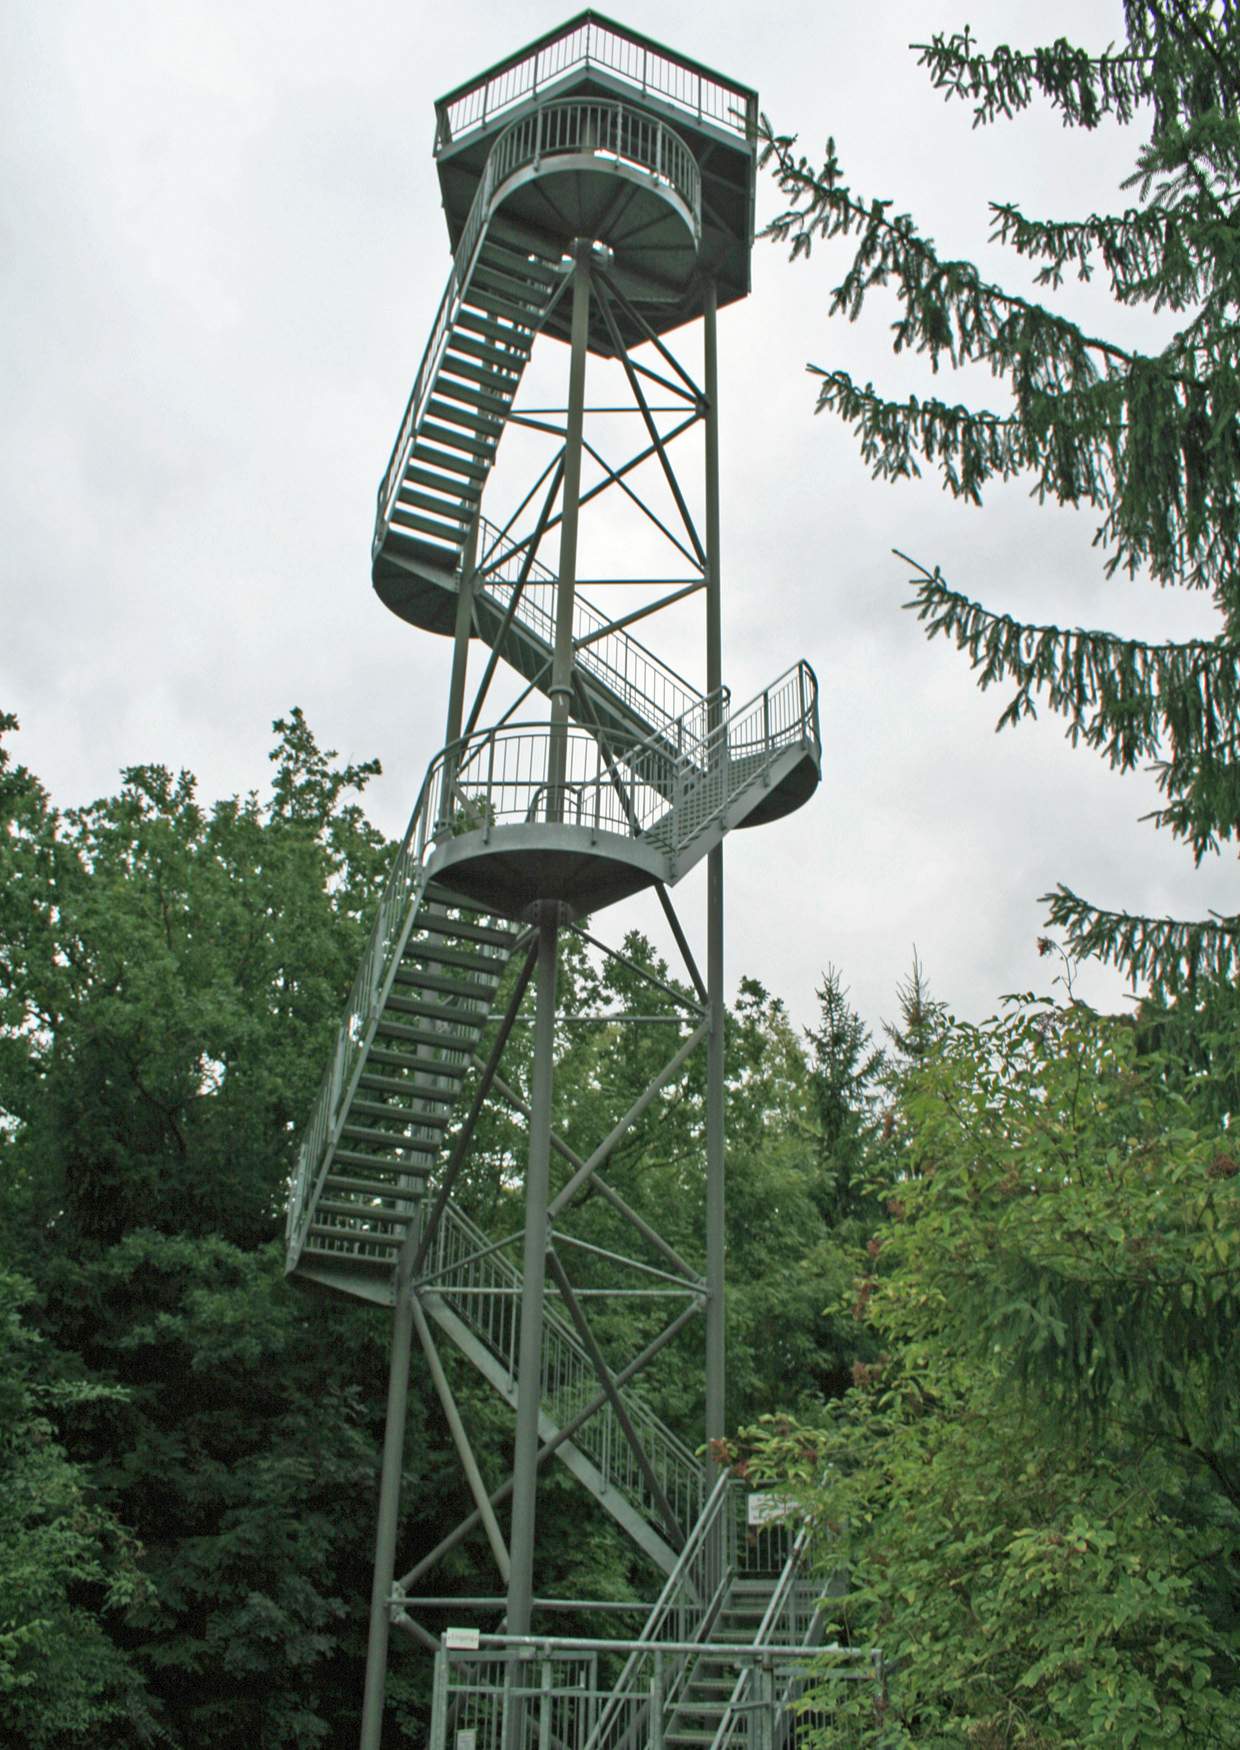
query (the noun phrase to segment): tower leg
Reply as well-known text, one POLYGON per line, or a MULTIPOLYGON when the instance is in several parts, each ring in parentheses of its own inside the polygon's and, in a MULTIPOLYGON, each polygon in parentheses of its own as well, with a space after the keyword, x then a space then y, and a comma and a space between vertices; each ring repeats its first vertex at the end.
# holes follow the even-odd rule
POLYGON ((509 1550, 510 1572, 507 1596, 507 1633, 518 1635, 529 1634, 531 1618, 544 1295, 545 1282, 558 936, 558 906, 550 902, 540 903, 534 1054, 528 1160, 525 1195, 525 1225, 518 1372, 518 1392, 509 1550))
POLYGON ((411 1356, 412 1312, 407 1263, 403 1262, 396 1279, 396 1302, 391 1345, 387 1407, 380 1484, 380 1493, 360 1743, 360 1750, 380 1750, 390 1620, 389 1604, 394 1574, 395 1550, 411 1356))
MULTIPOLYGON (((725 1050, 723 909, 724 897, 722 845, 708 855, 707 930, 708 1063, 707 1122, 706 1269, 708 1296, 706 1315, 706 1441, 722 1439, 726 1431, 725 1377, 726 1363, 725 1254, 725 1127, 724 1104, 725 1050)), ((706 543, 707 561, 706 644, 707 691, 713 701, 712 726, 720 725, 724 714, 718 697, 722 682, 720 533, 719 422, 715 285, 709 283, 704 301, 705 451, 706 543)), ((716 757, 727 760, 727 749, 719 746, 716 757)), ((708 1475, 715 1473, 708 1456, 708 1475)))

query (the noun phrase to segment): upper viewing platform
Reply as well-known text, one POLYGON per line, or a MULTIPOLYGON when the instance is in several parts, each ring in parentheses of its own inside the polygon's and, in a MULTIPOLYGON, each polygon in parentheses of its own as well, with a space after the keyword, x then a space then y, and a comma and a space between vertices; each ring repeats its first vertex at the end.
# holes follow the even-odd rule
MULTIPOLYGON (((455 253, 474 225, 489 224, 542 259, 580 239, 593 240, 608 252, 610 271, 652 329, 662 333, 701 314, 703 280, 714 279, 720 306, 745 296, 749 290, 754 221, 757 93, 589 10, 446 95, 438 101, 435 151, 451 245, 455 253)), ((616 338, 601 327, 591 333, 591 351, 611 353, 616 338)), ((544 332, 566 336, 568 311, 552 311, 544 332)))

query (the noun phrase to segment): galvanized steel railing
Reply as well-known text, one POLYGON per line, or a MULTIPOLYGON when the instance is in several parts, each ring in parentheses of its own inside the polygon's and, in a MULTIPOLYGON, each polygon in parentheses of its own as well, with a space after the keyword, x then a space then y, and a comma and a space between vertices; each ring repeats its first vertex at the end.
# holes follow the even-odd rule
MULTIPOLYGON (((669 1643, 643 1648, 631 1641, 479 1635, 477 1647, 440 1647, 435 1658, 429 1750, 449 1750, 466 1742, 478 1750, 593 1750, 599 1721, 612 1696, 600 1683, 600 1658, 637 1652, 641 1675, 625 1697, 619 1727, 633 1750, 663 1750, 669 1713, 666 1695, 670 1663, 701 1652, 693 1643, 669 1643)), ((781 1649, 734 1647, 726 1655, 741 1671, 753 1671, 752 1698, 745 1706, 729 1745, 746 1750, 808 1750, 835 1713, 827 1690, 834 1684, 862 1683, 873 1688, 876 1705, 885 1697, 886 1671, 880 1649, 781 1649), (812 1683, 816 1692, 810 1708, 786 1705, 778 1698, 792 1690, 802 1693, 812 1683)))
POLYGON ((666 48, 593 12, 585 12, 451 93, 437 102, 436 155, 491 123, 515 106, 583 67, 594 66, 632 86, 635 91, 661 99, 694 120, 711 122, 751 142, 756 137, 757 97, 754 91, 728 80, 696 62, 670 53, 666 48))
POLYGON ((649 1702, 648 1668, 653 1649, 660 1649, 659 1698, 663 1708, 678 1696, 705 1634, 715 1619, 735 1569, 735 1481, 726 1470, 719 1477, 621 1673, 588 1738, 587 1750, 629 1750, 634 1727, 642 1722, 642 1702, 649 1702), (665 1651, 670 1643, 695 1650, 676 1654, 665 1651))
MULTIPOLYGON (((574 601, 573 633, 576 665, 619 698, 634 716, 636 734, 685 718, 703 702, 704 695, 623 628, 608 630, 610 618, 576 591, 574 601)), ((502 611, 508 610, 524 564, 524 549, 506 541, 500 531, 483 518, 480 529, 485 556, 478 589, 502 611)), ((555 574, 535 560, 531 565, 513 616, 515 623, 527 629, 551 653, 555 640, 555 574)), ((726 710, 727 689, 721 691, 726 710)))
MULTIPOLYGON (((453 265, 389 462, 378 491, 374 553, 381 546, 418 423, 433 390, 451 335, 454 317, 467 291, 492 213, 506 183, 521 170, 540 167, 545 160, 585 153, 622 164, 630 164, 656 177, 682 203, 697 243, 701 230, 700 171, 692 154, 679 135, 667 125, 617 102, 571 100, 548 104, 513 123, 495 140, 454 254, 453 265)), ((540 315, 531 305, 529 329, 536 328, 540 315)), ((513 339, 520 338, 523 330, 513 327, 513 339)))
POLYGON ((373 1028, 382 1010, 415 916, 414 894, 424 878, 424 804, 428 785, 424 782, 380 898, 377 915, 348 999, 331 1062, 323 1079, 299 1148, 290 1194, 286 1232, 290 1267, 300 1253, 322 1178, 330 1164, 333 1138, 351 1099, 357 1077, 361 1072, 373 1028))
MULTIPOLYGON (((449 1202, 437 1228, 424 1267, 422 1283, 455 1313, 515 1382, 519 1341, 521 1272, 470 1219, 449 1202)), ((703 1493, 701 1465, 690 1450, 628 1386, 623 1394, 626 1409, 678 1524, 687 1531, 700 1519, 703 1493)), ((554 1421, 563 1427, 599 1394, 599 1380, 587 1352, 555 1307, 548 1305, 545 1315, 541 1362, 541 1403, 554 1421)), ((617 1489, 655 1526, 662 1525, 660 1510, 610 1403, 606 1403, 573 1434, 573 1444, 589 1458, 609 1486, 617 1489)))
POLYGON ((697 245, 701 234, 701 174, 696 160, 680 134, 659 119, 618 101, 603 99, 567 99, 545 103, 510 125, 497 139, 486 164, 494 200, 501 196, 506 182, 524 169, 540 170, 544 161, 558 157, 588 155, 635 168, 651 176, 679 197, 697 245))

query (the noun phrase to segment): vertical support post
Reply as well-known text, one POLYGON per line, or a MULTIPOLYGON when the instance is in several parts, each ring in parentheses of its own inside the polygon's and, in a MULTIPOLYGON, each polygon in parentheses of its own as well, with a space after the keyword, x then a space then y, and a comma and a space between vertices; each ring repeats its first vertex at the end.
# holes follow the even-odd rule
MULTIPOLYGON (((726 1432, 725 1368, 726 1362, 725 1276, 725 1139, 724 1084, 725 1070, 723 852, 721 844, 709 852, 707 875, 707 1010, 710 1025, 708 1039, 706 1236, 706 1442, 722 1439, 726 1432)), ((713 280, 706 284, 704 302, 704 391, 707 402, 705 423, 706 623, 706 671, 710 710, 711 744, 718 760, 728 760, 720 729, 723 719, 722 699, 719 423, 717 348, 717 291, 713 280)), ((717 1472, 708 1445, 708 1479, 717 1472)))
POLYGON ((472 630, 472 617, 480 528, 480 512, 476 512, 463 550, 454 631, 453 656, 445 732, 445 744, 455 740, 461 735, 469 644, 472 630))
POLYGON ((548 818, 555 821, 562 817, 564 784, 567 767, 567 734, 572 692, 574 611, 584 418, 585 378, 591 295, 590 244, 580 241, 575 245, 571 331, 571 350, 562 497, 562 513, 552 678, 549 688, 551 703, 550 789, 548 818))
POLYGON ((395 1565, 395 1550, 411 1356, 412 1318, 408 1248, 404 1249, 396 1274, 396 1298, 390 1354, 388 1395, 381 1471, 379 1504, 360 1742, 360 1750, 380 1750, 390 1619, 390 1601, 395 1565))
MULTIPOLYGON (((454 630, 453 655, 444 740, 445 747, 450 749, 461 735, 470 638, 472 630, 473 606, 480 527, 480 511, 476 511, 463 551, 454 630)), ((442 812, 450 820, 455 810, 454 794, 457 759, 456 752, 449 752, 444 762, 443 779, 442 812)))
POLYGON ((546 1254, 558 934, 558 904, 539 902, 534 1059, 530 1100, 531 1112, 525 1198, 526 1205, 517 1383, 517 1406, 509 1551, 510 1571, 507 1595, 507 1633, 519 1636, 529 1635, 532 1610, 532 1586, 546 1254))

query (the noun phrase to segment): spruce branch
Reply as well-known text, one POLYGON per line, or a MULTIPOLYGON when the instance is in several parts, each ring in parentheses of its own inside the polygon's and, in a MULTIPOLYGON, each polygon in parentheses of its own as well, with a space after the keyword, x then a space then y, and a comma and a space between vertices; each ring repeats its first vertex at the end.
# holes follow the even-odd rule
POLYGON ((1149 91, 1151 56, 1109 49, 1095 57, 1062 39, 1025 53, 1000 44, 989 54, 980 52, 969 27, 950 36, 937 32, 929 43, 911 43, 919 64, 929 71, 933 87, 948 97, 974 103, 974 127, 1019 114, 1041 93, 1062 115, 1065 124, 1092 129, 1109 114, 1121 125, 1128 123, 1149 91))
POLYGON ((1047 923, 1064 931, 1073 955, 1093 957, 1122 969, 1134 985, 1143 979, 1158 998, 1210 982, 1233 982, 1240 973, 1240 917, 1211 914, 1206 920, 1186 921, 1100 909, 1061 884, 1040 898, 1048 906, 1047 923))
POLYGON ((949 587, 940 572, 896 552, 913 570, 914 595, 906 605, 923 625, 928 639, 944 635, 969 656, 981 691, 1000 683, 1016 687, 995 725, 999 730, 1036 716, 1038 700, 1066 721, 1070 741, 1092 747, 1122 772, 1151 761, 1168 805, 1153 816, 1192 844, 1198 858, 1240 831, 1240 647, 1220 639, 1149 644, 1103 632, 1027 624, 994 612, 949 587))
POLYGON ((1126 0, 1127 41, 1120 50, 1110 44, 1101 55, 1091 55, 1063 38, 1026 52, 1001 44, 985 54, 969 28, 953 34, 936 33, 930 42, 910 45, 944 97, 973 103, 975 127, 1015 117, 1040 96, 1059 112, 1064 125, 1092 129, 1108 116, 1121 126, 1131 122, 1143 106, 1150 106, 1156 131, 1214 109, 1224 116, 1235 115, 1240 94, 1240 60, 1236 48, 1236 12, 1230 0, 1221 7, 1211 0, 1126 0))

